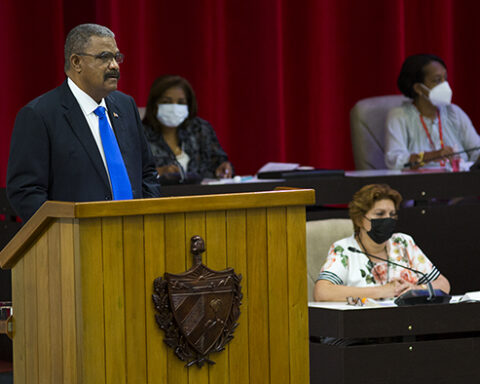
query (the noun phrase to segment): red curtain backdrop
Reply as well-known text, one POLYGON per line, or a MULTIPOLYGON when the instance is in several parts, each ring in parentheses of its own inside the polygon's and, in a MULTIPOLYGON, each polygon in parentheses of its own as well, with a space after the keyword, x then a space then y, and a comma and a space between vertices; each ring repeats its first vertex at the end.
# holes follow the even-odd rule
POLYGON ((223 146, 240 174, 251 174, 268 161, 296 162, 321 168, 353 169, 349 122, 349 111, 358 100, 366 97, 396 93, 396 78, 405 55, 422 52, 435 53, 446 60, 455 101, 467 112, 476 126, 480 128, 480 109, 477 105, 477 90, 480 86, 479 26, 480 1, 430 0, 190 0, 84 1, 75 3, 64 0, 27 1, 1 0, 0 5, 0 186, 4 186, 10 139, 16 113, 27 102, 63 82, 63 46, 66 33, 78 23, 93 22, 109 26, 116 33, 118 47, 126 56, 121 72, 120 89, 134 97, 140 107, 145 105, 151 83, 158 76, 166 73, 183 75, 192 83, 198 97, 199 115, 212 123, 223 146))

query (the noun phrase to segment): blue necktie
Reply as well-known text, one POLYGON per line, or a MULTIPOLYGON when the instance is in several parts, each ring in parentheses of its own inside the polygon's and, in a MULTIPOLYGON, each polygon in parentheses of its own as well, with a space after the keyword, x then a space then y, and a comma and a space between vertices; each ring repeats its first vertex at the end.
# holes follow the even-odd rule
POLYGON ((133 198, 131 185, 121 153, 115 136, 106 116, 104 106, 100 106, 95 109, 94 113, 99 117, 99 129, 110 179, 113 195, 113 200, 125 200, 133 198))

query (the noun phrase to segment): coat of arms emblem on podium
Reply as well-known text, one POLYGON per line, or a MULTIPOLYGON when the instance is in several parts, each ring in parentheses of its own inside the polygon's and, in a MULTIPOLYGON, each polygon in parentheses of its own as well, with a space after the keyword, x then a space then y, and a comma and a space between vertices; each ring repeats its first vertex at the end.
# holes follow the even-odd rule
POLYGON ((191 241, 191 251, 194 261, 192 268, 183 273, 177 274, 165 273, 163 277, 156 278, 154 282, 154 293, 152 297, 156 312, 156 322, 165 333, 164 342, 173 349, 178 358, 187 362, 186 368, 196 364, 200 367, 206 363, 215 364, 208 355, 224 350, 226 345, 233 337, 233 333, 238 325, 237 321, 240 315, 240 308, 242 296, 240 283, 242 276, 235 274, 233 268, 228 268, 222 271, 215 271, 210 269, 203 264, 201 255, 205 250, 204 240, 199 236, 192 236, 191 241))

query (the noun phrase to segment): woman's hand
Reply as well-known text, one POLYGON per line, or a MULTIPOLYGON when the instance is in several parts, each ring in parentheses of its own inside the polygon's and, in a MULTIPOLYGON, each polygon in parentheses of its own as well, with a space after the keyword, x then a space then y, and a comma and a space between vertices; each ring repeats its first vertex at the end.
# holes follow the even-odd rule
POLYGON ((443 148, 435 151, 427 152, 425 154, 424 158, 424 162, 434 161, 438 162, 446 160, 449 156, 451 156, 454 152, 453 148, 450 146, 446 146, 443 148))
POLYGON ((394 279, 394 280, 380 287, 379 287, 382 291, 381 297, 386 298, 391 297, 395 297, 399 296, 409 290, 415 288, 415 285, 406 281, 402 279, 394 279))
POLYGON ((358 297, 362 298, 365 297, 376 299, 383 299, 396 297, 410 289, 418 288, 419 287, 402 279, 395 279, 387 284, 378 286, 357 287, 351 286, 338 285, 326 280, 318 280, 315 285, 314 292, 314 301, 336 301, 343 302, 346 297, 350 296, 355 298, 358 297))
POLYGON ((424 152, 417 154, 412 154, 409 159, 409 162, 412 164, 411 169, 417 169, 421 167, 426 163, 433 161, 439 162, 444 161, 455 152, 451 146, 445 146, 444 148, 437 150, 428 152, 424 152))
POLYGON ((215 174, 217 178, 232 178, 233 169, 232 168, 231 164, 227 161, 219 165, 220 166, 216 169, 215 174))
POLYGON ((171 173, 180 173, 180 170, 178 166, 174 164, 164 166, 156 168, 159 175, 163 175, 171 173))

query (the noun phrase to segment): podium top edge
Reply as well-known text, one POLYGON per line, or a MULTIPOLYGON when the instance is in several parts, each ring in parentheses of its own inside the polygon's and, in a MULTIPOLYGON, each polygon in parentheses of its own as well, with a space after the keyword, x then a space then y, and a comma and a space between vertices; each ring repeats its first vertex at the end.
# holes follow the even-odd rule
POLYGON ((206 195, 182 196, 118 201, 79 203, 75 203, 74 212, 74 218, 110 217, 138 215, 160 214, 184 212, 206 211, 273 207, 286 206, 310 205, 315 203, 315 191, 312 189, 290 189, 286 190, 281 190, 262 192, 241 193, 206 195))
POLYGON ((5 268, 12 268, 23 251, 29 247, 37 236, 56 219, 80 219, 145 215, 210 211, 242 209, 299 206, 315 204, 315 191, 311 189, 287 189, 263 192, 239 193, 211 195, 202 195, 140 199, 120 201, 111 201, 85 202, 81 203, 69 202, 47 201, 42 206, 3 249, 0 253, 0 267, 5 268))

